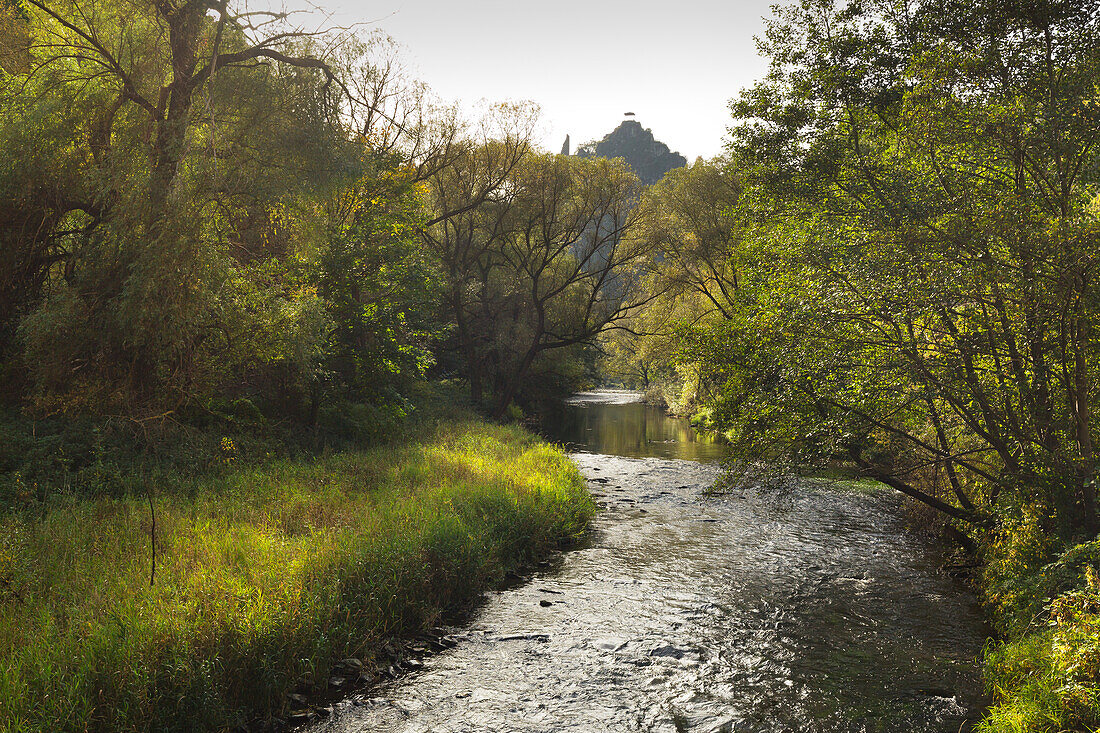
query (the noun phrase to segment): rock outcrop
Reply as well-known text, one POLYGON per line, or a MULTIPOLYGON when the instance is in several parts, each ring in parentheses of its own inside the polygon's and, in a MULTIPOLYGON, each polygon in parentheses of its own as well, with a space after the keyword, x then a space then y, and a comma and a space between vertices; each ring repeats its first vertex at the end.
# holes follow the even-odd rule
POLYGON ((667 145, 655 139, 651 130, 642 127, 640 123, 632 119, 624 121, 612 132, 599 141, 590 142, 578 147, 576 155, 582 157, 623 158, 645 185, 658 182, 668 171, 688 164, 686 158, 678 153, 670 151, 667 145))

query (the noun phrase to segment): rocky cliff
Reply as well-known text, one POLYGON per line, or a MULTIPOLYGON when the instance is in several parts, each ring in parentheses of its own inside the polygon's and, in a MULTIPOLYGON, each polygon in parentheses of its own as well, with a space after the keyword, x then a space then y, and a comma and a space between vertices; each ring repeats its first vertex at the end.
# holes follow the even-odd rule
POLYGON ((599 141, 586 143, 577 148, 576 155, 583 157, 623 158, 636 173, 643 183, 650 184, 657 182, 670 170, 686 165, 687 159, 678 153, 670 151, 667 145, 655 139, 651 131, 634 120, 625 120, 616 129, 599 141))

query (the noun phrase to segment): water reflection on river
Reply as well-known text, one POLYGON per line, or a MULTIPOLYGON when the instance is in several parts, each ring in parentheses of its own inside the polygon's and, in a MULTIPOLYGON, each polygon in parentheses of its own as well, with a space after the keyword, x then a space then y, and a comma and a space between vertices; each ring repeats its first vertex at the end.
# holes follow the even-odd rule
POLYGON ((707 498, 702 492, 719 474, 720 446, 698 440, 684 423, 673 421, 622 392, 582 395, 544 430, 577 449, 576 461, 602 508, 586 545, 520 586, 492 594, 469 623, 451 629, 455 647, 424 659, 423 667, 383 686, 345 700, 314 733, 401 732, 692 731, 764 733, 958 733, 981 716, 981 689, 975 659, 986 636, 977 604, 962 584, 940 574, 922 539, 908 532, 895 496, 807 483, 785 492, 745 490, 734 496, 707 498))
POLYGON ((670 417, 663 408, 644 403, 640 392, 618 390, 601 390, 576 394, 558 409, 548 411, 541 423, 541 430, 552 439, 562 442, 571 451, 633 457, 655 457, 705 461, 720 460, 724 454, 724 446, 713 438, 697 434, 686 420, 670 417))

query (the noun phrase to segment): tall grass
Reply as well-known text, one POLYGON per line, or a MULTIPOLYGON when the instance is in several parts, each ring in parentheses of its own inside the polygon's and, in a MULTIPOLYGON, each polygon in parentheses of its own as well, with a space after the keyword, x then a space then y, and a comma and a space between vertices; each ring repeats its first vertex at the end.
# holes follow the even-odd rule
POLYGON ((442 422, 416 441, 310 461, 283 461, 230 473, 227 477, 194 480, 188 488, 155 498, 157 572, 150 586, 150 506, 142 498, 55 498, 46 508, 0 520, 0 731, 168 730, 226 729, 280 712, 287 692, 302 675, 322 677, 334 661, 351 655, 370 661, 386 639, 423 630, 448 610, 465 605, 507 573, 579 537, 593 509, 582 480, 565 455, 516 428, 483 425, 467 419, 442 422))

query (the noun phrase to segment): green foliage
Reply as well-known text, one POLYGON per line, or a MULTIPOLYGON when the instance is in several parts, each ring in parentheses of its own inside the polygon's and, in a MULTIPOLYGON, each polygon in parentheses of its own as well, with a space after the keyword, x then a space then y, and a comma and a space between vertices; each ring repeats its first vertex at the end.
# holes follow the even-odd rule
POLYGON ((696 186, 674 183, 658 194, 674 212, 684 197, 702 200, 666 238, 677 242, 670 280, 689 284, 712 302, 711 313, 681 331, 680 363, 695 368, 708 403, 707 423, 730 436, 734 449, 748 461, 763 457, 812 464, 849 463, 962 523, 977 538, 1016 506, 1045 506, 1040 532, 1066 543, 1100 530, 1095 484, 1096 382, 1100 358, 1094 278, 1100 221, 1090 205, 1097 183, 1100 118, 1096 108, 1097 20, 1084 2, 1043 4, 1043 8, 950 2, 908 9, 887 0, 870 4, 807 0, 779 9, 762 44, 774 60, 769 76, 735 102, 727 186, 720 171, 702 171, 696 186), (1014 74, 1003 75, 1003 58, 1012 58, 1014 74))
POLYGON ((424 217, 420 187, 408 171, 399 171, 396 160, 373 162, 384 166, 371 171, 352 186, 344 188, 330 205, 333 232, 326 238, 317 273, 319 293, 328 301, 335 327, 333 348, 326 365, 348 398, 379 403, 390 401, 392 391, 407 388, 410 379, 422 376, 435 361, 429 345, 438 334, 436 305, 440 295, 439 277, 422 244, 419 233, 424 217))
POLYGON ((1042 528, 1050 512, 1040 505, 1030 504, 1004 514, 997 532, 987 544, 983 572, 983 597, 1000 632, 1009 637, 1022 635, 1033 629, 1037 620, 1042 618, 1049 599, 1077 582, 1080 569, 1075 564, 1056 561, 1060 544, 1042 528))
POLYGON ((649 251, 649 242, 633 236, 637 218, 634 211, 641 190, 637 177, 620 161, 539 154, 529 149, 526 140, 511 136, 485 144, 466 142, 455 164, 431 178, 431 208, 436 214, 425 236, 442 273, 445 305, 453 326, 445 347, 452 350, 476 400, 489 402, 494 416, 503 417, 514 399, 526 404, 568 389, 583 375, 577 350, 639 309, 638 286, 649 251))
POLYGON ((396 95, 393 78, 373 67, 377 42, 344 43, 339 67, 322 67, 310 55, 324 51, 290 28, 271 28, 274 38, 262 47, 283 54, 279 63, 250 64, 254 47, 234 19, 235 5, 194 3, 169 14, 166 6, 103 0, 67 0, 48 4, 22 4, 23 21, 4 24, 0 47, 0 142, 9 152, 0 163, 0 373, 7 402, 42 415, 112 415, 143 419, 192 412, 211 402, 246 397, 298 422, 314 425, 326 403, 371 402, 385 412, 429 365, 434 276, 417 241, 422 196, 407 148, 377 138, 373 124, 361 125, 329 77, 339 72, 367 77, 382 100, 396 95), (222 67, 206 65, 213 50, 223 54, 222 67))
MULTIPOLYGON (((314 426, 284 419, 280 408, 246 398, 216 399, 181 411, 178 420, 146 421, 118 418, 56 416, 38 420, 10 411, 0 411, 0 512, 41 508, 57 497, 142 497, 153 483, 163 492, 189 494, 198 479, 213 481, 231 471, 264 464, 275 458, 303 460, 333 451, 356 450, 394 440, 414 429, 427 398, 421 396, 415 403, 396 394, 388 401, 360 403, 329 400, 319 410, 314 426)), ((453 393, 433 398, 453 402, 453 393)))
POLYGON ((678 357, 684 332, 731 316, 728 305, 739 291, 742 271, 748 268, 738 207, 741 194, 741 179, 725 159, 699 160, 691 166, 670 171, 660 182, 647 189, 639 205, 636 237, 645 243, 652 257, 644 285, 649 303, 627 320, 628 331, 613 331, 603 336, 599 344, 603 356, 598 368, 606 381, 646 391, 649 401, 662 402, 678 414, 689 415, 698 409, 703 398, 696 365, 678 357))
POLYGON ((367 445, 378 443, 402 431, 402 424, 410 409, 409 403, 395 394, 393 399, 362 403, 331 403, 321 410, 317 423, 319 428, 331 435, 339 436, 342 441, 367 445))
POLYGON ((1057 595, 1046 607, 1047 628, 1031 631, 995 646, 988 653, 985 661, 987 685, 993 696, 993 706, 979 728, 983 733, 1021 733, 1095 730, 1100 723, 1100 583, 1097 579, 1097 541, 1070 550, 1058 562, 1044 569, 1043 574, 1053 573, 1065 577, 1074 573, 1079 579, 1072 589, 1057 595))
POLYGON ((278 460, 231 470, 222 478, 193 480, 189 493, 156 491, 158 567, 155 583, 149 587, 149 508, 143 499, 59 499, 27 514, 10 514, 0 519, 0 651, 5 661, 0 677, 0 730, 48 730, 224 729, 277 714, 298 677, 324 675, 335 660, 354 655, 370 663, 387 639, 419 633, 505 576, 580 536, 593 509, 581 479, 565 456, 516 428, 484 426, 463 418, 439 421, 416 441, 314 461, 278 460))

